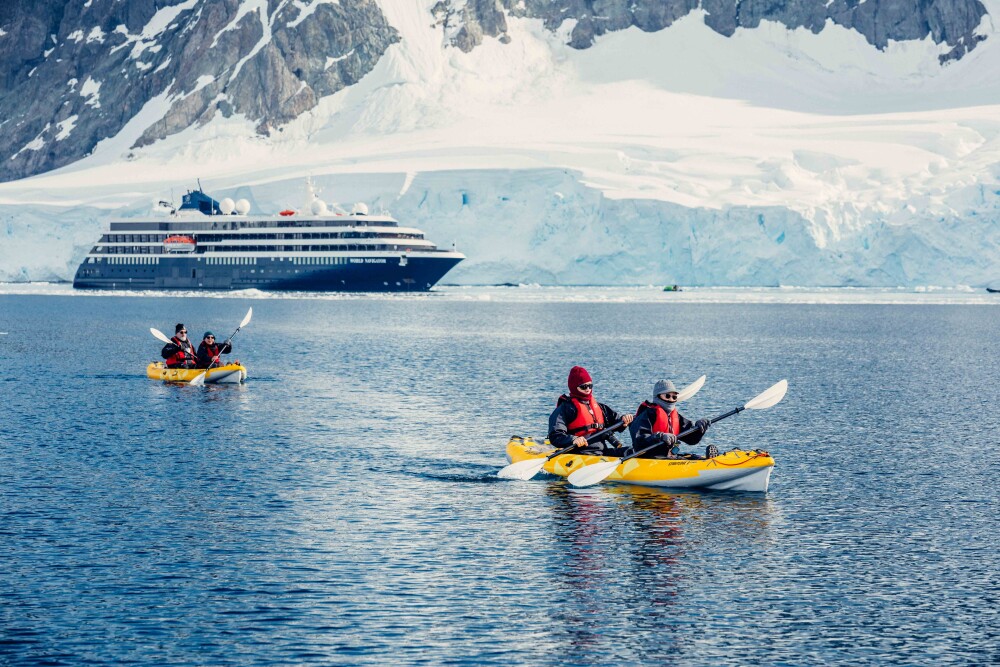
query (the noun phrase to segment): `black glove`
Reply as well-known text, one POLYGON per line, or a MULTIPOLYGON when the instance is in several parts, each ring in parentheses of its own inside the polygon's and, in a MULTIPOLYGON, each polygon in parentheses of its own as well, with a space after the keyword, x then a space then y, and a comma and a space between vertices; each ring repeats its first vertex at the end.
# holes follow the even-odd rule
POLYGON ((671 433, 661 432, 656 434, 664 444, 671 446, 676 445, 677 441, 677 437, 671 433))
POLYGON ((695 422, 695 427, 699 430, 701 434, 704 434, 708 429, 711 424, 710 420, 706 419, 701 419, 695 422))

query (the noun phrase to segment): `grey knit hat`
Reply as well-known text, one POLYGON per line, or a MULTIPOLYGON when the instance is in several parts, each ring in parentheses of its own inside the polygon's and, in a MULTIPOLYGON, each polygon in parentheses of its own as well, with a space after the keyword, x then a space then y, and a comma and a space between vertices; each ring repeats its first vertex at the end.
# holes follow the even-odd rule
POLYGON ((653 397, 655 400, 660 394, 673 393, 677 393, 678 391, 672 381, 665 379, 661 379, 656 382, 654 386, 653 397))

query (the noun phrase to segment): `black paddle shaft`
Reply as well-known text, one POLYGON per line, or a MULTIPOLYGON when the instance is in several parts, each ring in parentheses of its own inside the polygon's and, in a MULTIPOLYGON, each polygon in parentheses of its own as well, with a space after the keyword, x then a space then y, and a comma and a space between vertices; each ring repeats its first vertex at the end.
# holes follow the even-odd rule
MULTIPOLYGON (((610 433, 620 428, 624 424, 620 419, 618 422, 586 438, 588 443, 589 444, 599 440, 610 433)), ((569 452, 578 447, 574 444, 569 445, 571 446, 558 450, 545 458, 549 460, 555 457, 569 452)))
MULTIPOLYGON (((243 327, 238 327, 231 336, 226 339, 220 348, 220 355, 222 354, 221 350, 225 348, 225 346, 229 345, 235 336, 243 327)), ((212 360, 208 369, 211 369, 218 361, 218 356, 212 360)))
MULTIPOLYGON (((660 446, 663 443, 657 443, 621 458, 621 462, 634 458, 636 458, 660 446)), ((724 419, 737 414, 747 408, 744 407, 738 407, 722 415, 709 420, 709 424, 713 424, 724 419)), ((677 439, 692 434, 699 429, 693 428, 679 434, 677 439)))

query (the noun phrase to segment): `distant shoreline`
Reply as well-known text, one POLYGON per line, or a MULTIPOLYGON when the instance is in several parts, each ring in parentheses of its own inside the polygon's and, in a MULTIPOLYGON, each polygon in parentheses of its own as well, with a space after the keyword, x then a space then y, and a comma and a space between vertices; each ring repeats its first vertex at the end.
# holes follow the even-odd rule
POLYGON ((483 285, 439 285, 429 292, 409 293, 269 292, 254 289, 226 291, 199 290, 193 291, 175 290, 127 291, 75 290, 70 282, 22 282, 18 283, 0 283, 0 296, 28 296, 162 298, 344 300, 426 300, 562 303, 732 304, 865 305, 919 304, 930 305, 1000 305, 1000 298, 983 288, 930 286, 906 288, 854 287, 685 287, 680 291, 663 291, 662 285, 603 286, 483 285))

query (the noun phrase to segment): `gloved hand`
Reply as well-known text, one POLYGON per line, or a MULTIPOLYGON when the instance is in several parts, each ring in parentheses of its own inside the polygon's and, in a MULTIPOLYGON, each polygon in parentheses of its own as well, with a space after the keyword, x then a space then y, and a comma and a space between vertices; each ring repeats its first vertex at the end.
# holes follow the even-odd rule
POLYGON ((672 434, 664 432, 660 432, 655 434, 663 443, 673 447, 677 442, 677 437, 672 434))
POLYGON ((711 424, 710 420, 706 419, 700 419, 695 422, 695 426, 703 435, 707 431, 711 424))

